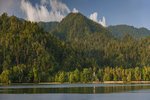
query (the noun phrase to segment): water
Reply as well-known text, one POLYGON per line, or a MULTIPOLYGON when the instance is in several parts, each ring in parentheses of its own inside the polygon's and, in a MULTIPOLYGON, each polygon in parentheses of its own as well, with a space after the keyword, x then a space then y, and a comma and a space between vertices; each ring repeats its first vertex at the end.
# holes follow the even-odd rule
POLYGON ((53 85, 55 84, 46 85, 42 84, 38 85, 30 84, 32 85, 24 85, 14 84, 16 85, 4 86, 0 86, 0 100, 42 100, 150 100, 150 84, 61 84, 53 85))

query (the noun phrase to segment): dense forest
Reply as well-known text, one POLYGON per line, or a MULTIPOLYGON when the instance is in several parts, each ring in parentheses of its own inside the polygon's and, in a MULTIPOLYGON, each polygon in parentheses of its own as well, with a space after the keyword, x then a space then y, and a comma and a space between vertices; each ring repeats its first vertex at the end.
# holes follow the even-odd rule
POLYGON ((48 29, 48 23, 45 30, 43 27, 45 27, 43 23, 38 23, 22 20, 14 16, 9 16, 4 12, 0 17, 0 83, 19 83, 26 82, 24 83, 35 82, 35 83, 42 82, 68 82, 72 83, 77 82, 91 82, 95 81, 99 82, 108 81, 123 81, 127 82, 134 81, 150 81, 150 37, 148 36, 142 38, 136 39, 128 33, 121 37, 117 38, 113 35, 111 31, 103 27, 99 24, 87 18, 79 13, 71 13, 66 17, 59 23, 55 22, 55 24, 50 23, 50 29, 48 29), (48 32, 44 30, 50 31, 48 32))
POLYGON ((118 25, 114 26, 110 26, 107 28, 111 33, 112 31, 112 34, 116 37, 120 38, 126 34, 129 34, 136 39, 143 38, 150 36, 150 30, 147 29, 143 27, 141 28, 136 28, 132 26, 124 25, 118 25))

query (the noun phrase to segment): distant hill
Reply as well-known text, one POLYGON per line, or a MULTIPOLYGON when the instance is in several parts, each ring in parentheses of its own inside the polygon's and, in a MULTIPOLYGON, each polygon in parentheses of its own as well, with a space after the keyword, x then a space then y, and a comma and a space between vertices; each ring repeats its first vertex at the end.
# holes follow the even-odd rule
POLYGON ((49 32, 53 33, 53 34, 61 39, 66 40, 73 38, 77 38, 91 34, 96 33, 103 33, 108 35, 108 34, 118 38, 122 38, 123 37, 127 34, 132 36, 133 37, 137 39, 146 37, 150 36, 150 30, 149 30, 145 28, 137 28, 133 26, 125 25, 120 25, 110 26, 106 28, 105 28, 101 25, 91 20, 85 16, 80 13, 70 13, 60 22, 39 22, 38 25, 46 31, 49 32))
POLYGON ((145 28, 136 28, 132 26, 124 25, 118 25, 114 26, 109 26, 108 29, 115 37, 119 37, 119 38, 124 36, 124 35, 128 34, 134 37, 135 38, 143 38, 149 36, 150 36, 150 30, 149 30, 145 28))
POLYGON ((63 19, 58 25, 54 31, 52 33, 57 36, 61 39, 65 40, 69 40, 73 38, 76 38, 88 35, 90 34, 97 33, 97 32, 107 34, 108 32, 108 30, 101 25, 91 20, 80 13, 71 13, 63 19))
POLYGON ((43 28, 45 30, 43 31, 49 32, 55 29, 55 27, 60 23, 58 22, 38 22, 39 27, 43 28))

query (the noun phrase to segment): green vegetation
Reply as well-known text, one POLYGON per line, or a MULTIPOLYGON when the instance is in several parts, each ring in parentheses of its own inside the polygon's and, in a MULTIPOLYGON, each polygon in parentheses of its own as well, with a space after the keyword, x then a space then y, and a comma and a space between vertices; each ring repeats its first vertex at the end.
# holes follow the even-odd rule
POLYGON ((5 13, 0 16, 0 82, 8 84, 10 83, 35 82, 35 83, 42 82, 68 82, 72 83, 76 82, 80 82, 105 81, 126 81, 128 82, 134 80, 139 81, 143 80, 148 82, 150 79, 150 37, 143 38, 138 40, 129 35, 125 35, 122 39, 118 39, 112 36, 112 35, 107 29, 96 23, 90 20, 81 14, 75 14, 71 13, 64 19, 50 32, 45 32, 43 28, 39 27, 40 24, 18 19, 14 16, 10 17, 5 13))
POLYGON ((88 35, 96 33, 101 33, 109 35, 111 34, 108 34, 108 29, 107 31, 104 27, 97 23, 93 21, 88 19, 88 18, 84 16, 80 13, 71 13, 61 21, 55 29, 51 31, 51 33, 58 37, 59 37, 59 39, 63 40, 69 42, 67 41, 74 40, 78 40, 76 39, 81 38, 88 35))
POLYGON ((69 72, 62 71, 57 73, 53 79, 56 79, 51 81, 54 82, 68 82, 73 83, 80 82, 84 83, 96 81, 96 82, 111 81, 121 81, 125 82, 138 81, 150 81, 150 67, 144 67, 140 68, 138 67, 132 68, 128 68, 126 69, 122 67, 116 67, 114 68, 110 67, 107 67, 103 68, 97 68, 96 73, 95 71, 95 76, 93 75, 94 71, 90 68, 85 68, 77 73, 76 74, 77 69, 73 71, 69 72), (78 76, 78 78, 75 77, 78 76))
POLYGON ((55 30, 55 28, 58 24, 58 22, 38 22, 38 24, 37 22, 38 26, 44 29, 44 31, 49 32, 53 30, 54 28, 55 30))
POLYGON ((132 26, 124 25, 117 25, 115 26, 109 26, 108 29, 114 36, 120 38, 127 34, 128 34, 135 38, 136 39, 144 38, 150 36, 150 30, 149 30, 145 28, 136 28, 132 26))

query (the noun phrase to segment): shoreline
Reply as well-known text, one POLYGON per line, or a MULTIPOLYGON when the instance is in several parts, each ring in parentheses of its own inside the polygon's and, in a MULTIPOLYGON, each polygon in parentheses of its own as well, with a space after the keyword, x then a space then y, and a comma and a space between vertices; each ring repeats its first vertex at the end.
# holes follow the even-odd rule
POLYGON ((92 81, 94 82, 80 83, 82 82, 72 83, 66 82, 62 83, 58 82, 42 82, 36 84, 150 84, 150 81, 133 81, 129 82, 119 81, 110 81, 98 82, 92 81))
MULTIPOLYGON (((59 84, 150 84, 150 81, 131 81, 131 82, 124 82, 124 81, 104 81, 104 82, 95 82, 94 80, 93 82, 81 83, 81 82, 77 82, 77 83, 69 83, 69 82, 60 83, 60 82, 40 82, 40 83, 11 83, 11 84, 7 84, 7 85, 15 85, 15 84, 30 85, 31 84, 31 85, 34 85, 34 84, 36 85, 37 84, 38 85, 39 84, 39 85, 52 85, 53 84, 53 85, 59 85, 59 84)), ((0 85, 4 85, 3 83, 0 83, 0 85)), ((6 84, 5 85, 6 85, 6 84)))

